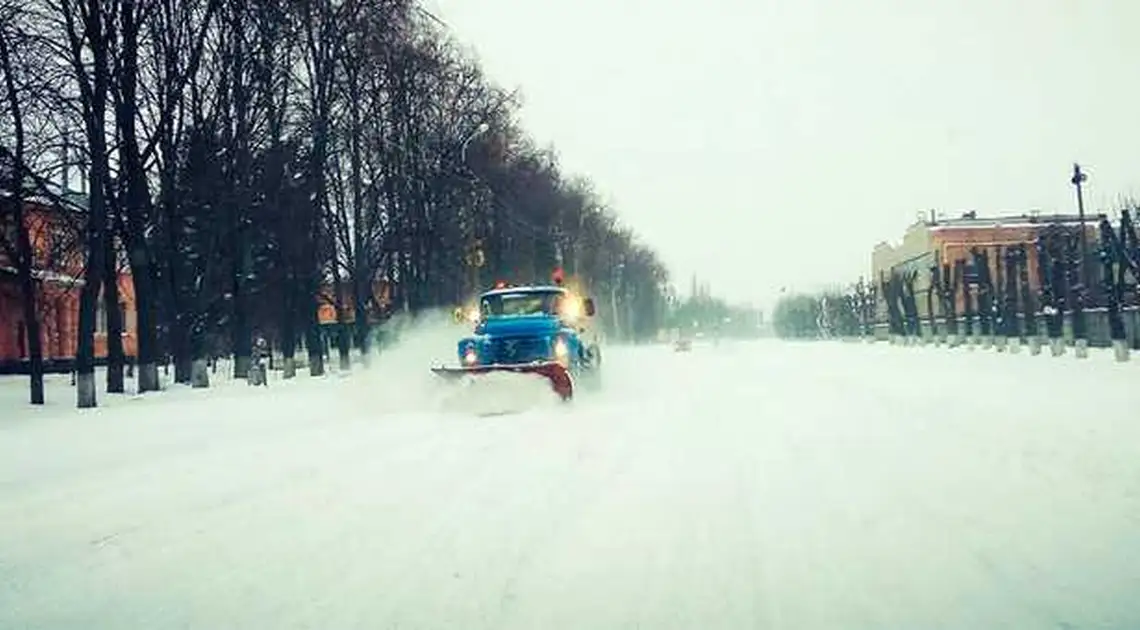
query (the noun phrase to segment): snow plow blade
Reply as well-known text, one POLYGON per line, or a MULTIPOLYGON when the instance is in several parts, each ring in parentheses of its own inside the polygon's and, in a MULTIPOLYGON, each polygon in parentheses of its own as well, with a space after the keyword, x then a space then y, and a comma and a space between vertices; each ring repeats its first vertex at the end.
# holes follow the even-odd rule
POLYGON ((573 380, 567 368, 558 362, 545 362, 541 363, 487 365, 464 367, 432 367, 432 372, 441 377, 452 379, 459 379, 466 376, 471 377, 492 373, 503 372, 541 375, 548 379, 554 392, 563 400, 570 400, 573 396, 573 380))

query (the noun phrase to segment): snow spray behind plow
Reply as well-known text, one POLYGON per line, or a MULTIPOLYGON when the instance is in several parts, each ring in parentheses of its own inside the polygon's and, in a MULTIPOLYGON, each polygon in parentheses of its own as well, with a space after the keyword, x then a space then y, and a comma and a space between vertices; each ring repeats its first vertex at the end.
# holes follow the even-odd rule
POLYGON ((560 401, 545 377, 527 374, 499 373, 481 375, 477 378, 448 380, 440 378, 430 372, 429 367, 453 360, 456 334, 461 331, 449 313, 425 313, 414 319, 397 316, 384 327, 397 337, 397 341, 373 354, 370 365, 352 385, 352 396, 359 399, 358 406, 375 410, 376 415, 391 413, 441 412, 480 415, 491 415, 522 412, 531 409, 559 405, 560 401))

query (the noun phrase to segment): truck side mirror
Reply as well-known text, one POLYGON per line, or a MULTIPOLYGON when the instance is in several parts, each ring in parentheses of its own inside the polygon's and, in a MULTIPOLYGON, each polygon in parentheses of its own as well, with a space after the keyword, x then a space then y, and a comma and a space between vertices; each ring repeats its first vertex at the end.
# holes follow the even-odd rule
POLYGON ((584 301, 584 307, 586 315, 590 317, 594 316, 596 312, 595 304, 592 298, 586 298, 584 301))

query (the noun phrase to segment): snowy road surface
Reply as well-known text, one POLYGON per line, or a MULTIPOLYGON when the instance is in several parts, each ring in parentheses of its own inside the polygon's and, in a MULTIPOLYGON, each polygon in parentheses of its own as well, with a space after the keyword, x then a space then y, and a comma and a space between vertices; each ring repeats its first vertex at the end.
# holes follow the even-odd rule
POLYGON ((606 392, 566 408, 491 418, 433 411, 418 398, 427 390, 420 376, 386 372, 279 385, 267 391, 241 387, 122 400, 93 414, 6 404, 0 424, 0 628, 447 628, 544 629, 557 628, 1016 629, 1138 628, 1140 616, 1140 365, 948 350, 766 342, 698 347, 685 356, 661 347, 609 351, 606 392))

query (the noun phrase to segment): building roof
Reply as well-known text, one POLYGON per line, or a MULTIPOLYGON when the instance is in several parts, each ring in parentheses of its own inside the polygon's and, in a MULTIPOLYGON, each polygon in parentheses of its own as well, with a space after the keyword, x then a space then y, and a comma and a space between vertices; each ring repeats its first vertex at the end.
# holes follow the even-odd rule
MULTIPOLYGON (((957 218, 938 218, 921 222, 929 230, 950 229, 964 229, 977 228, 981 229, 1046 227, 1051 225, 1074 226, 1080 226, 1080 216, 1073 214, 1043 214, 1035 212, 988 217, 980 217, 974 212, 968 212, 957 218)), ((1086 214, 1084 223, 1088 226, 1096 226, 1102 216, 1098 214, 1086 214)))
MULTIPOLYGON (((25 202, 50 207, 59 202, 67 209, 78 212, 85 212, 88 207, 88 197, 87 193, 64 187, 57 183, 49 180, 44 180, 43 191, 32 178, 28 178, 26 182, 27 191, 36 191, 25 196, 25 202)), ((0 198, 11 196, 11 191, 5 186, 0 186, 0 198)))

